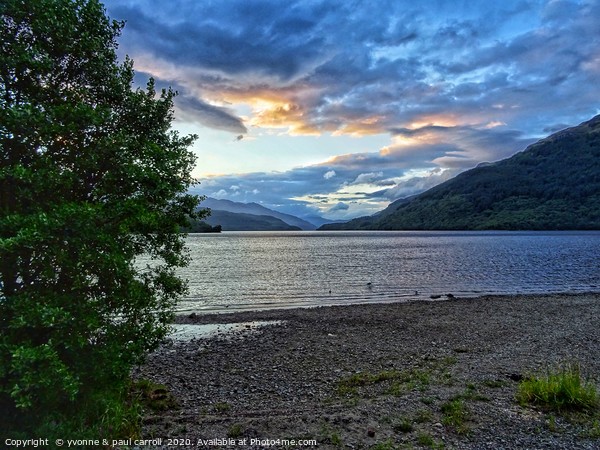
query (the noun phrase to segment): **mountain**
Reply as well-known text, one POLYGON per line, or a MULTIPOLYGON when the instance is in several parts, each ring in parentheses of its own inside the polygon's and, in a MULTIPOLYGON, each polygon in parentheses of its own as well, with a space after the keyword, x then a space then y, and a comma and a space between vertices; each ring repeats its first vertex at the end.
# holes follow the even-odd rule
POLYGON ((403 230, 458 230, 487 229, 522 230, 600 229, 600 115, 577 126, 563 130, 537 142, 509 158, 495 163, 482 164, 455 177, 421 194, 393 202, 384 210, 374 216, 358 218, 344 224, 323 225, 322 230, 346 229, 403 230))
MULTIPOLYGON (((244 203, 227 200, 216 199, 208 197, 201 203, 201 207, 233 213, 240 213, 258 216, 270 216, 278 219, 293 227, 297 227, 302 230, 314 230, 317 228, 314 224, 294 216, 269 209, 256 203, 244 203)), ((223 223, 223 230, 229 230, 223 223)), ((231 219, 234 216, 226 216, 231 219)), ((212 223, 212 219, 207 222, 212 223)))
POLYGON ((315 224, 316 226, 315 228, 321 226, 325 224, 339 223, 343 223, 346 221, 342 220, 334 220, 326 219, 318 215, 308 215, 310 216, 305 216, 305 219, 311 223, 315 224))
POLYGON ((222 229, 221 225, 212 226, 206 222, 201 220, 197 220, 193 219, 188 227, 183 227, 180 231, 187 233, 221 233, 222 229))
POLYGON ((290 225, 279 219, 268 215, 260 215, 241 213, 235 213, 221 210, 211 209, 211 215, 203 220, 214 228, 220 225, 223 231, 297 231, 301 230, 299 227, 290 225))

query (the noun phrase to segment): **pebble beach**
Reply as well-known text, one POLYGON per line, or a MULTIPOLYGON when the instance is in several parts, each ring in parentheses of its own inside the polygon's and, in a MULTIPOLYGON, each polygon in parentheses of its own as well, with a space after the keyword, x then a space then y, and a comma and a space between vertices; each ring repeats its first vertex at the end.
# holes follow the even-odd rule
POLYGON ((598 423, 579 421, 516 402, 515 396, 521 379, 567 364, 578 364, 582 374, 600 387, 600 294, 550 294, 546 295, 494 296, 399 303, 341 306, 205 315, 178 315, 175 323, 189 331, 185 339, 168 339, 133 375, 164 385, 173 397, 175 406, 163 411, 145 411, 143 427, 144 439, 162 438, 162 444, 184 443, 177 448, 267 448, 380 449, 409 448, 504 449, 600 449, 598 423), (211 324, 212 333, 193 335, 195 325, 200 330, 211 324), (460 405, 453 416, 452 405, 460 405))

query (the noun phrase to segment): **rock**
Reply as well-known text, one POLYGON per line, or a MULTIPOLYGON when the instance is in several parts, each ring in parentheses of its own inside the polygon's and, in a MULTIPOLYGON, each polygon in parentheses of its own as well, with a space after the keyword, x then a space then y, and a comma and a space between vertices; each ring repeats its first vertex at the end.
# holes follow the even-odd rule
POLYGON ((507 377, 513 381, 518 382, 522 381, 524 378, 522 374, 514 373, 510 374, 508 374, 507 377))

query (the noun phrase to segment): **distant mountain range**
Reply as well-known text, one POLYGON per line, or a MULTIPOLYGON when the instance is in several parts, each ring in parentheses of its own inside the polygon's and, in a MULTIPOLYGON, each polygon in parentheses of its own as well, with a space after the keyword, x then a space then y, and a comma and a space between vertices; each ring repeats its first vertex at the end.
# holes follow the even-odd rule
POLYGON ((211 215, 203 220, 213 227, 220 225, 223 231, 300 231, 301 227, 293 226, 275 217, 267 215, 258 215, 242 213, 235 213, 227 211, 211 209, 211 215))
POLYGON ((244 203, 221 199, 217 199, 208 197, 200 203, 200 208, 210 208, 212 215, 199 222, 195 221, 187 231, 192 232, 244 231, 280 231, 315 230, 318 226, 332 222, 317 215, 310 216, 310 222, 292 215, 279 212, 265 207, 256 203, 244 203))
POLYGON ((489 229, 510 230, 541 230, 600 229, 600 115, 577 126, 563 130, 533 144, 523 151, 507 159, 495 163, 481 164, 419 195, 395 201, 384 210, 372 216, 358 218, 342 224, 330 224, 322 226, 321 230, 481 230, 489 229))
POLYGON ((199 205, 203 208, 210 208, 212 212, 211 216, 205 221, 212 225, 221 224, 224 230, 260 230, 259 223, 270 224, 266 230, 287 230, 291 226, 298 230, 315 230, 317 226, 309 222, 292 215, 281 213, 270 209, 256 203, 244 203, 229 201, 231 200, 217 199, 208 197, 199 205), (264 216, 278 219, 277 221, 269 220, 265 222, 264 216), (236 218, 233 214, 244 214, 244 218, 236 218), (247 227, 244 224, 243 220, 249 221, 247 227), (224 211, 232 214, 223 214, 224 211))

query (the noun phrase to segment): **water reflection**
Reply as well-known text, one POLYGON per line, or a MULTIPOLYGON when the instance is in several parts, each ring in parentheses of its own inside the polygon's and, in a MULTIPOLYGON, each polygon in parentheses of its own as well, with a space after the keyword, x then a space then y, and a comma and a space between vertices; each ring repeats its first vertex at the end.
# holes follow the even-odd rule
POLYGON ((192 261, 189 267, 181 271, 181 275, 189 280, 190 293, 180 305, 180 310, 236 310, 405 300, 449 293, 466 296, 496 293, 579 292, 600 290, 600 232, 291 232, 231 232, 218 235, 189 235, 188 240, 192 261))

